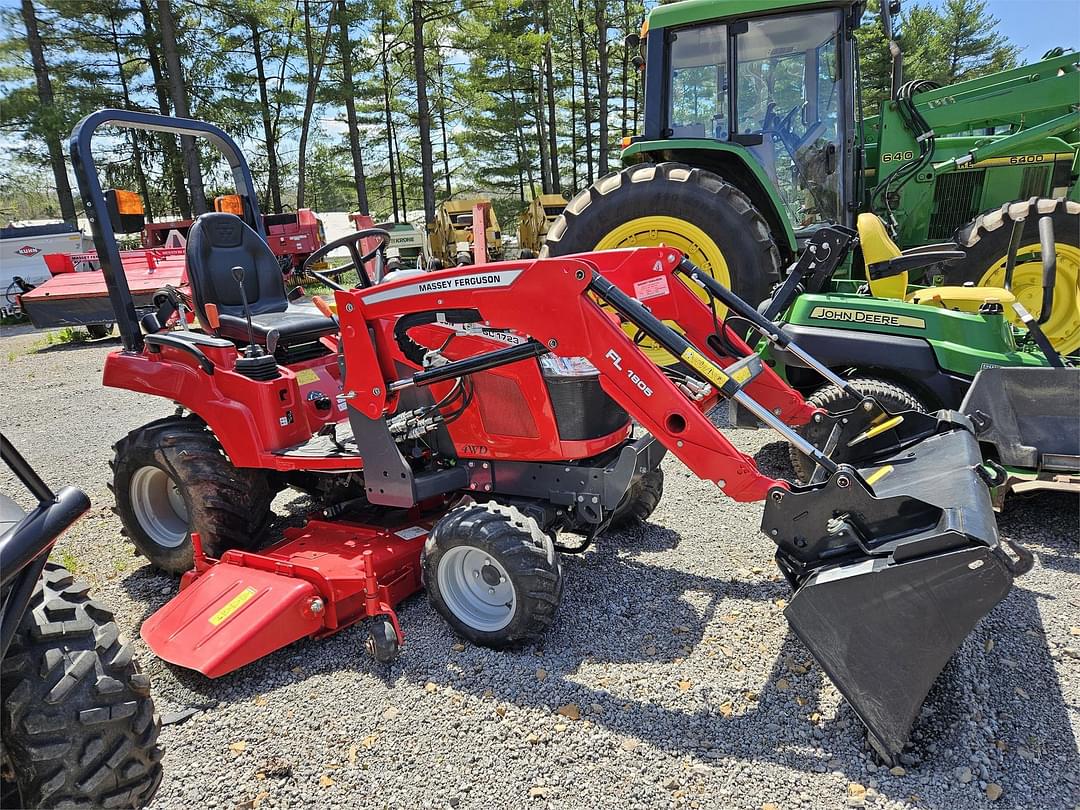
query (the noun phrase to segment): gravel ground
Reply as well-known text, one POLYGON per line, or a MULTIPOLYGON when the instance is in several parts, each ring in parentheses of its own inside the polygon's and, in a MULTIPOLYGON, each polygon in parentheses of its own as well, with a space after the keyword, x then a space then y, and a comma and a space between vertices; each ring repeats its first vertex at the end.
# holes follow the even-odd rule
MULTIPOLYGON (((0 340, 4 430, 52 484, 75 483, 89 491, 94 509, 58 545, 55 555, 76 568, 115 609, 121 627, 136 643, 166 721, 193 707, 194 715, 163 728, 166 774, 153 808, 389 807, 580 808, 1006 807, 1074 808, 1080 801, 1080 606, 1077 498, 1057 493, 1012 500, 999 525, 1035 553, 1036 566, 972 634, 932 690, 901 770, 875 767, 856 718, 787 627, 780 610, 788 591, 772 565, 770 546, 758 532, 760 506, 730 502, 671 458, 666 461, 667 495, 649 524, 564 561, 566 592, 558 619, 541 646, 503 654, 459 643, 421 595, 401 606, 408 646, 388 671, 366 657, 359 628, 319 642, 302 641, 215 682, 156 660, 138 638, 138 624, 176 592, 176 580, 153 573, 121 538, 106 485, 112 443, 125 432, 171 411, 169 402, 100 387, 102 361, 116 341, 46 347, 41 334, 9 329, 0 340)), ((765 432, 728 432, 732 440, 776 475, 786 468, 784 448, 765 432)), ((13 491, 5 469, 0 487, 13 491)))

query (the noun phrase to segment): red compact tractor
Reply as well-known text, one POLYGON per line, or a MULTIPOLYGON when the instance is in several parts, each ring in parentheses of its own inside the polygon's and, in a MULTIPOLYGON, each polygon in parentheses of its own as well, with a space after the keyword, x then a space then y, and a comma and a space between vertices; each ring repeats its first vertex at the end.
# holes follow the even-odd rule
POLYGON ((114 480, 118 511, 135 544, 158 566, 183 573, 181 593, 144 623, 141 634, 157 655, 215 678, 304 636, 322 636, 368 618, 371 650, 380 661, 393 657, 402 636, 393 608, 424 585, 433 604, 460 635, 497 648, 536 638, 552 621, 562 592, 559 553, 581 550, 613 523, 647 517, 663 491, 659 462, 667 450, 737 501, 765 501, 762 528, 794 593, 785 611, 793 628, 866 724, 871 742, 887 760, 898 755, 932 681, 975 624, 1003 597, 1030 558, 1018 550, 1016 562, 1000 546, 987 486, 994 473, 983 466, 970 422, 958 412, 888 414, 874 398, 855 395, 857 408, 833 416, 810 406, 771 371, 689 286, 701 286, 752 328, 843 388, 851 386, 807 355, 776 326, 669 248, 655 248, 383 274, 380 248, 361 247, 362 240, 385 232, 358 231, 312 255, 347 246, 362 283, 354 290, 335 285, 336 310, 292 301, 264 239, 249 170, 232 140, 215 126, 110 109, 86 117, 72 136, 72 156, 125 344, 105 362, 104 383, 174 400, 179 414, 136 430, 117 445, 114 480), (93 132, 105 123, 206 137, 223 152, 233 168, 245 215, 207 214, 194 223, 186 248, 192 300, 163 290, 158 308, 139 319, 116 266, 116 245, 90 148, 93 132), (704 411, 722 395, 799 447, 816 466, 809 484, 801 485, 766 476, 715 427, 704 411), (307 493, 314 502, 306 523, 266 547, 262 543, 273 494, 287 485, 307 493), (637 346, 646 336, 682 361, 676 369, 660 369, 637 346), (823 422, 829 439, 819 451, 789 426, 823 422), (559 532, 584 536, 573 546, 558 542, 559 532), (193 308, 199 330, 185 329, 187 308, 193 308))

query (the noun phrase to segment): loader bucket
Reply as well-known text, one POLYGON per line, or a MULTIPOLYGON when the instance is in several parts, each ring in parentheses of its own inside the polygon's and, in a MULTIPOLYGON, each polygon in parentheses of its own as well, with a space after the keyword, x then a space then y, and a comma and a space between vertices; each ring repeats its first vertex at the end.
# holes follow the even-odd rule
POLYGON ((1015 574, 1022 572, 1000 547, 988 488, 980 473, 981 455, 974 436, 959 415, 956 428, 930 437, 868 467, 843 467, 826 482, 771 495, 762 526, 778 543, 777 560, 796 590, 784 612, 791 626, 863 722, 872 746, 890 764, 900 754, 923 702, 936 677, 975 626, 1009 591, 1015 574))
POLYGON ((987 547, 971 547, 896 564, 880 558, 824 570, 812 576, 798 591, 784 612, 791 626, 866 726, 869 740, 879 754, 891 764, 903 749, 912 725, 936 677, 981 618, 1006 595, 1014 578, 1001 559, 987 547))

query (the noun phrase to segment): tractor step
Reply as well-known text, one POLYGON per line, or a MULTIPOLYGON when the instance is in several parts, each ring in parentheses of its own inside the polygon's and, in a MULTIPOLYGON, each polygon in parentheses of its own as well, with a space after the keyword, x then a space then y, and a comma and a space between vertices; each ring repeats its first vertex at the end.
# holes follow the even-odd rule
POLYGON ((311 520, 301 528, 286 529, 284 540, 258 553, 230 549, 217 561, 207 559, 196 543, 196 568, 183 576, 180 593, 143 623, 140 635, 156 655, 169 662, 216 679, 302 638, 325 636, 368 618, 386 617, 399 640, 403 637, 394 609, 398 603, 421 589, 419 557, 432 522, 420 519, 389 527, 337 521, 311 520))
POLYGON ((305 442, 275 451, 274 454, 293 458, 317 459, 359 456, 357 445, 348 419, 334 423, 334 432, 330 434, 316 434, 305 442))

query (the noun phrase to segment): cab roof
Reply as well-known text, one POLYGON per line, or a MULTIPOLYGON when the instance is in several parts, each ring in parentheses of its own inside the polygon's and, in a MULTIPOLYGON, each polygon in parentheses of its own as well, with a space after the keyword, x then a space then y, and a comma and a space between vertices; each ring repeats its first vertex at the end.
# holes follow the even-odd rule
POLYGON ((754 16, 764 13, 779 10, 801 11, 825 7, 849 7, 862 0, 684 0, 678 2, 661 5, 652 9, 647 18, 648 30, 679 26, 718 19, 728 19, 733 17, 754 16))

